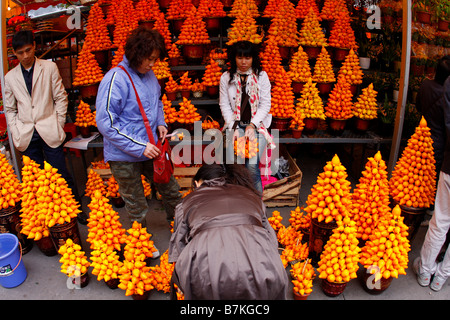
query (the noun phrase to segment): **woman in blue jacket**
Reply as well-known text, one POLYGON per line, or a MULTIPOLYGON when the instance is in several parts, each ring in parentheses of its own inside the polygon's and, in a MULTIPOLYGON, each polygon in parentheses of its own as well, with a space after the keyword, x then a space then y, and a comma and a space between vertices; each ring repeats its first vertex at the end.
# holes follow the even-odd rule
MULTIPOLYGON (((133 86, 126 72, 119 67, 115 67, 108 71, 99 86, 96 103, 96 120, 99 131, 103 136, 104 144, 104 161, 109 163, 113 175, 119 186, 119 192, 124 201, 131 220, 139 222, 145 225, 145 218, 148 210, 148 206, 141 181, 141 174, 153 181, 153 158, 159 155, 160 151, 155 145, 150 143, 133 86)), ((163 106, 160 100, 161 88, 153 71, 152 67, 157 59, 166 55, 163 37, 156 31, 138 27, 128 38, 125 47, 125 55, 119 65, 125 68, 131 77, 150 123, 154 139, 160 138, 164 139, 167 133, 167 127, 164 119, 163 106)), ((168 221, 173 220, 175 207, 181 199, 178 184, 173 176, 167 184, 155 184, 157 191, 161 194, 168 221)))

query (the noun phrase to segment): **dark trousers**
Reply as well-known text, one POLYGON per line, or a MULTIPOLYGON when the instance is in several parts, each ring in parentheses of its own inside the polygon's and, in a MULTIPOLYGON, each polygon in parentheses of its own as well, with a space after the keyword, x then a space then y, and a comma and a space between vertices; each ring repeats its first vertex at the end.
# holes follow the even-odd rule
POLYGON ((77 201, 80 201, 79 196, 74 184, 74 181, 66 166, 65 155, 63 149, 63 144, 56 148, 52 148, 46 144, 44 140, 43 140, 35 129, 32 138, 28 147, 22 154, 27 156, 34 161, 40 165, 42 170, 44 167, 44 161, 47 161, 52 167, 56 168, 61 175, 66 181, 74 196, 77 201))

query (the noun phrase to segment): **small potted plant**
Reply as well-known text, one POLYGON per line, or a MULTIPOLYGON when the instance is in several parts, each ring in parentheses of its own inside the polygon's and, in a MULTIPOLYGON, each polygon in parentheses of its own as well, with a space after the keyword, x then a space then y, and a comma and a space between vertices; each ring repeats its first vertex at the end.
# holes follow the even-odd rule
POLYGON ((431 10, 432 4, 433 6, 432 0, 418 0, 413 2, 413 8, 415 12, 416 21, 422 23, 426 24, 430 24, 431 22, 431 10))
POLYGON ((435 6, 436 4, 436 16, 438 23, 438 30, 444 32, 448 31, 449 27, 450 15, 450 5, 448 1, 436 1, 435 6))

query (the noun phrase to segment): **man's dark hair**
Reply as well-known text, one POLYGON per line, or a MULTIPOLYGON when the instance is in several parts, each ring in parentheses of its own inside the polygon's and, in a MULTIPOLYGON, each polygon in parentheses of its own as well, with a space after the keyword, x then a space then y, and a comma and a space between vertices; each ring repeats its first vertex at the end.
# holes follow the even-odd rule
POLYGON ((17 32, 14 36, 12 40, 12 46, 14 51, 15 51, 27 45, 33 45, 34 41, 35 41, 34 36, 32 31, 28 30, 24 30, 17 32))
POLYGON ((154 29, 148 29, 145 27, 141 26, 132 31, 132 32, 127 39, 125 46, 125 55, 129 62, 131 68, 136 69, 140 67, 144 59, 149 58, 155 50, 159 52, 159 58, 162 59, 166 57, 166 51, 164 39, 158 31, 154 29))

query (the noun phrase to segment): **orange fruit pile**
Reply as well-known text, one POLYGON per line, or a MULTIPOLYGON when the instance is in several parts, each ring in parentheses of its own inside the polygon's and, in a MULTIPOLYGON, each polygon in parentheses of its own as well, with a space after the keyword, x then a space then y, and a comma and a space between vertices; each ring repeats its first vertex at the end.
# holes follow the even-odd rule
POLYGON ((350 119, 353 115, 353 105, 352 98, 353 96, 350 89, 350 85, 347 81, 340 79, 335 85, 329 96, 327 103, 325 107, 325 115, 330 118, 335 119, 350 119))
POLYGON ((179 78, 180 84, 178 85, 178 89, 181 90, 191 90, 192 82, 191 78, 189 76, 189 71, 187 71, 183 73, 183 75, 179 78))
POLYGON ((8 161, 6 157, 3 153, 0 153, 0 166, 1 170, 0 177, 0 186, 1 190, 0 201, 0 209, 5 209, 9 207, 13 207, 21 201, 22 193, 21 183, 16 175, 12 166, 8 161))
POLYGON ((138 295, 142 295, 146 292, 150 291, 154 288, 152 284, 153 278, 152 274, 150 272, 150 267, 146 266, 145 262, 138 259, 133 258, 130 260, 126 258, 125 259, 122 266, 119 271, 119 275, 120 283, 117 287, 125 291, 125 296, 138 295))
POLYGON ((168 54, 169 58, 180 58, 181 56, 181 52, 177 45, 174 43, 173 43, 168 51, 168 54))
POLYGON ((169 28, 169 24, 166 18, 165 17, 164 13, 160 12, 156 15, 156 19, 154 25, 154 29, 158 31, 162 35, 164 39, 165 45, 167 51, 171 49, 172 43, 172 35, 169 28))
POLYGON ((301 28, 299 36, 299 44, 303 46, 320 47, 324 47, 328 46, 327 40, 324 34, 320 25, 318 17, 312 8, 311 8, 306 16, 301 28))
POLYGON ((92 112, 90 105, 86 103, 81 100, 76 112, 75 116, 76 116, 75 122, 74 124, 79 127, 81 127, 96 126, 95 113, 97 112, 92 112))
POLYGON ((165 121, 168 125, 177 121, 177 112, 175 108, 173 107, 172 106, 172 102, 166 98, 168 97, 164 93, 161 99, 161 100, 163 104, 164 115, 165 121))
POLYGON ((362 83, 363 74, 358 57, 353 49, 350 49, 349 53, 346 57, 344 62, 338 72, 337 79, 344 78, 352 85, 356 85, 362 83))
POLYGON ((228 12, 228 16, 231 17, 235 17, 235 18, 242 14, 244 15, 242 16, 247 16, 253 18, 259 17, 260 16, 258 7, 257 6, 254 0, 234 0, 230 12, 228 12))
POLYGON ((283 218, 278 210, 275 210, 272 212, 272 216, 268 218, 268 220, 273 229, 277 232, 280 228, 284 227, 282 223, 281 222, 283 218))
POLYGON ((292 55, 289 67, 288 75, 291 77, 292 81, 299 82, 307 82, 312 76, 311 69, 308 60, 308 55, 304 51, 300 45, 297 51, 292 55))
POLYGON ((120 45, 116 51, 115 50, 114 55, 111 64, 111 68, 113 68, 117 66, 123 59, 123 57, 125 53, 124 45, 120 45))
POLYGON ((270 18, 274 18, 278 9, 278 0, 268 0, 266 5, 262 14, 263 17, 270 18))
POLYGON ((333 221, 340 221, 347 215, 351 205, 351 193, 350 195, 351 184, 347 179, 348 175, 344 166, 342 165, 338 156, 335 154, 331 161, 328 161, 324 167, 324 171, 320 173, 317 179, 317 183, 312 188, 306 202, 307 206, 304 210, 311 215, 311 219, 317 219, 318 222, 324 221, 325 223, 329 223, 333 221))
POLYGON ((158 59, 152 67, 152 69, 155 75, 158 80, 161 79, 169 78, 170 74, 171 76, 169 65, 167 58, 165 58, 162 60, 158 59))
POLYGON ((303 87, 301 92, 301 96, 298 101, 296 107, 301 109, 302 113, 304 114, 305 118, 318 119, 325 120, 325 115, 324 111, 323 102, 319 95, 319 91, 316 87, 316 84, 312 82, 312 78, 309 78, 303 87))
POLYGON ((243 136, 238 138, 237 138, 234 143, 234 149, 235 155, 239 156, 238 157, 250 159, 257 155, 258 151, 258 143, 257 139, 250 140, 248 137, 243 136))
POLYGON ((219 0, 200 0, 200 1, 197 12, 201 17, 225 17, 226 13, 223 8, 223 3, 219 0))
POLYGON ((202 123, 202 128, 203 130, 214 129, 220 129, 220 125, 219 124, 216 120, 212 119, 205 119, 202 123))
POLYGON ((274 117, 283 118, 292 118, 295 110, 294 99, 295 99, 292 87, 292 81, 285 70, 282 67, 280 70, 281 72, 277 74, 275 80, 275 84, 271 90, 271 102, 272 106, 271 109, 271 113, 274 117))
POLYGON ((202 81, 203 81, 203 85, 208 86, 218 86, 220 82, 220 79, 222 74, 222 70, 218 63, 214 59, 210 59, 209 63, 206 65, 206 69, 203 76, 202 81))
POLYGON ((322 19, 327 20, 335 20, 338 15, 342 14, 348 14, 348 11, 345 6, 345 2, 342 0, 325 0, 322 7, 320 15, 322 19))
POLYGON ((137 16, 139 21, 149 21, 156 20, 157 16, 161 13, 157 0, 139 0, 136 5, 135 7, 137 16))
POLYGON ((290 225, 297 229, 298 230, 309 230, 311 223, 310 215, 303 212, 302 211, 300 207, 296 207, 296 209, 292 210, 291 209, 289 221, 290 225))
POLYGON ((78 54, 77 66, 74 77, 73 86, 83 86, 98 83, 103 79, 103 74, 101 69, 95 58, 94 54, 87 50, 83 50, 78 54))
POLYGON ((152 267, 150 267, 150 272, 153 277, 152 286, 159 291, 165 292, 166 293, 170 292, 170 285, 171 279, 175 264, 168 262, 168 249, 160 256, 160 264, 152 267))
POLYGON ((290 262, 297 260, 303 260, 307 258, 309 253, 308 243, 302 243, 303 234, 293 226, 289 226, 280 228, 277 235, 279 242, 284 248, 280 256, 285 268, 290 262))
POLYGON ((331 83, 336 81, 336 78, 333 69, 331 58, 327 50, 322 46, 321 52, 317 58, 316 65, 315 63, 314 70, 312 80, 318 83, 331 83))
POLYGON ((306 126, 305 125, 303 121, 305 117, 305 116, 303 113, 301 108, 297 106, 292 116, 292 118, 290 122, 290 126, 289 127, 294 130, 304 130, 302 129, 306 126))
POLYGON ((125 0, 121 1, 116 1, 116 3, 111 6, 116 6, 116 10, 114 12, 114 23, 113 42, 116 47, 124 46, 127 38, 132 31, 138 27, 138 18, 136 12, 134 8, 133 1, 129 0, 125 0))
POLYGON ((94 249, 91 253, 91 259, 92 274, 97 276, 97 280, 99 281, 103 280, 107 282, 111 280, 119 278, 119 271, 123 264, 120 260, 120 258, 116 250, 113 250, 103 243, 99 242, 94 242, 94 249))
POLYGON ((85 41, 82 48, 86 48, 91 52, 95 51, 110 50, 113 46, 108 31, 105 19, 101 8, 97 2, 91 8, 89 13, 86 30, 86 34, 85 41))
POLYGON ((124 235, 126 230, 122 228, 122 225, 119 220, 119 214, 113 210, 112 206, 107 198, 98 190, 96 190, 88 206, 90 210, 88 221, 88 231, 87 240, 91 245, 91 249, 95 249, 96 242, 100 242, 105 244, 112 250, 121 251, 121 244, 125 242, 126 238, 124 235))
POLYGON ((295 8, 295 12, 297 20, 298 19, 305 19, 310 10, 311 9, 312 9, 320 22, 321 19, 319 9, 315 0, 300 0, 295 8))
POLYGON ((273 37, 269 37, 265 43, 265 47, 261 53, 260 57, 262 68, 268 75, 270 82, 275 82, 279 73, 285 71, 281 64, 282 60, 279 49, 273 37))
POLYGON ((153 257, 153 253, 158 251, 154 246, 154 242, 150 239, 152 235, 147 232, 147 228, 143 228, 141 224, 135 221, 134 221, 131 228, 127 230, 128 235, 126 237, 126 245, 124 249, 124 256, 125 260, 130 261, 134 260, 138 261, 143 261, 147 259, 153 257))
POLYGON ((105 163, 103 159, 102 160, 96 161, 91 162, 91 165, 92 169, 108 169, 110 168, 109 163, 105 163))
POLYGON ((167 9, 166 15, 166 19, 170 20, 181 19, 185 19, 187 16, 188 11, 190 10, 192 6, 193 6, 191 1, 189 0, 171 0, 168 8, 167 9))
POLYGON ((194 92, 201 92, 205 91, 205 85, 198 80, 200 79, 195 79, 194 82, 191 87, 191 91, 194 92))
POLYGON ((309 260, 307 260, 302 262, 298 262, 292 265, 290 272, 292 279, 293 287, 293 291, 301 295, 307 295, 311 293, 313 285, 313 281, 316 275, 315 271, 309 260))
POLYGON ((358 246, 358 240, 356 237, 356 231, 355 222, 346 216, 338 225, 338 227, 334 229, 332 234, 326 244, 318 262, 318 266, 319 278, 324 279, 330 282, 335 283, 347 282, 357 277, 358 264, 361 250, 358 246))
POLYGON ((330 32, 330 37, 329 35, 328 41, 329 45, 336 48, 357 49, 357 45, 355 35, 353 30, 351 27, 351 21, 349 15, 341 14, 336 16, 334 24, 330 32))
POLYGON ((176 43, 181 45, 196 44, 208 44, 211 42, 208 34, 206 29, 206 25, 201 16, 197 14, 197 10, 194 6, 190 6, 192 7, 188 10, 186 19, 183 23, 180 34, 176 43))
POLYGON ((357 238, 364 241, 368 239, 373 230, 376 226, 380 218, 390 212, 389 203, 389 190, 387 172, 387 167, 381 156, 379 150, 373 157, 369 157, 361 176, 352 196, 352 207, 350 215, 353 221, 355 221, 357 229, 357 238))
POLYGON ((106 197, 115 198, 121 197, 120 196, 119 191, 119 187, 117 182, 114 177, 115 176, 112 176, 108 179, 107 184, 107 192, 106 197))
POLYGON ((217 61, 219 65, 222 63, 219 63, 227 59, 227 52, 226 48, 216 48, 212 50, 211 51, 209 57, 210 58, 216 60, 216 63, 217 61))
POLYGON ((358 96, 357 100, 354 104, 353 109, 353 115, 361 119, 373 119, 377 118, 377 114, 378 108, 376 96, 378 92, 373 89, 373 82, 367 88, 363 88, 361 95, 358 96))
POLYGON ((231 45, 238 41, 246 40, 251 42, 257 44, 261 43, 263 38, 262 35, 258 34, 258 26, 255 19, 251 16, 251 12, 248 8, 244 6, 237 14, 235 19, 232 23, 231 28, 227 34, 228 40, 226 44, 231 45))
MULTIPOLYGON (((48 237, 50 234, 45 222, 45 216, 40 216, 37 207, 37 199, 36 194, 39 187, 44 186, 45 176, 41 171, 39 164, 32 160, 27 156, 23 156, 22 178, 21 188, 17 188, 16 190, 23 190, 23 193, 21 197, 21 207, 20 211, 21 223, 22 228, 21 233, 25 235, 30 239, 36 239, 38 240, 44 237, 48 237)), ((1 172, 5 172, 4 168, 1 172)), ((9 207, 8 201, 7 203, 9 207)))
POLYGON ((147 178, 143 175, 141 175, 141 180, 143 185, 144 191, 145 198, 150 196, 152 191, 151 186, 151 185, 147 180, 147 178))
POLYGON ((389 182, 390 194, 398 204, 416 208, 429 208, 434 202, 436 190, 436 171, 433 145, 430 130, 424 117, 422 117, 418 126, 416 127, 415 132, 408 141, 406 146, 400 158, 397 162, 389 182))
POLYGON ((61 264, 61 272, 69 277, 79 277, 87 272, 90 264, 85 253, 82 249, 80 245, 73 242, 73 240, 69 238, 65 242, 58 250, 58 252, 62 257, 58 260, 61 264))
POLYGON ((179 87, 178 83, 173 79, 172 74, 169 74, 169 78, 167 82, 166 80, 165 87, 165 91, 168 92, 174 92, 178 91, 179 87))
POLYGON ((408 253, 410 250, 410 244, 408 238, 408 227, 403 223, 404 217, 401 216, 401 209, 397 204, 392 211, 392 214, 388 214, 380 218, 379 222, 362 249, 361 254, 361 263, 366 269, 371 268, 372 274, 375 273, 375 282, 382 277, 386 279, 391 277, 396 278, 401 274, 405 275, 408 264, 408 253))
POLYGON ((181 123, 188 124, 194 123, 196 121, 200 121, 201 117, 199 113, 197 112, 197 108, 193 105, 191 101, 186 98, 183 97, 183 101, 179 103, 179 109, 177 115, 177 121, 181 123))
POLYGON ((96 191, 100 191, 102 195, 107 195, 106 186, 100 175, 95 171, 91 169, 88 173, 88 178, 86 183, 85 192, 85 196, 89 197, 93 198, 92 197, 96 191))
POLYGON ((295 8, 293 4, 288 0, 283 0, 278 2, 278 8, 275 13, 275 16, 271 19, 271 24, 268 31, 268 37, 274 37, 277 45, 287 47, 298 47, 298 40, 297 23, 295 15, 295 8))

